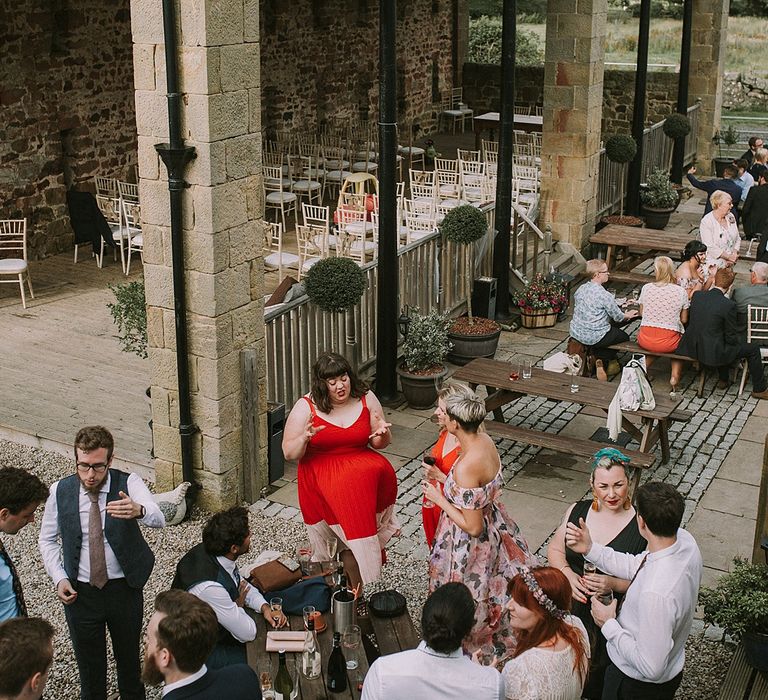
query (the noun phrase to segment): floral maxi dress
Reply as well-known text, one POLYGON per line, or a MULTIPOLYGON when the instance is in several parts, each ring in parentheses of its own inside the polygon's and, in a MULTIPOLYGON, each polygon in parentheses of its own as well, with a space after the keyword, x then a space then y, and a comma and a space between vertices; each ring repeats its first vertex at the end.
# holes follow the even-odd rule
POLYGON ((430 593, 443 584, 449 582, 462 582, 469 588, 477 605, 474 625, 464 644, 465 651, 471 654, 479 650, 478 659, 484 665, 491 664, 495 655, 501 665, 514 651, 516 641, 504 610, 509 598, 507 591, 509 581, 529 559, 528 545, 515 522, 510 518, 499 499, 502 477, 501 468, 492 481, 484 486, 475 488, 460 488, 454 480, 452 469, 444 484, 444 492, 448 501, 458 508, 483 511, 484 529, 478 537, 469 536, 444 513, 440 518, 429 565, 430 593))

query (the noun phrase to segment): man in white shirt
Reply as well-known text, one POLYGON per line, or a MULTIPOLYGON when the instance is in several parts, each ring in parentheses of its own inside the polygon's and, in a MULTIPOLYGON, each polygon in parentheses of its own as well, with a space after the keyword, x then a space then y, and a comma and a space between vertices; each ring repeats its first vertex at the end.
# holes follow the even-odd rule
POLYGON ((684 499, 671 485, 650 481, 637 489, 636 508, 639 532, 648 542, 647 551, 637 555, 618 553, 608 547, 593 543, 585 523, 567 525, 566 539, 567 545, 607 574, 631 581, 617 618, 616 601, 607 606, 592 598, 592 615, 607 641, 607 650, 611 663, 606 671, 602 700, 671 700, 681 682, 685 657, 685 644, 690 631, 697 602, 702 570, 702 558, 694 538, 680 527, 684 511, 684 499))
POLYGON ((122 700, 145 700, 145 690, 141 680, 140 645, 143 620, 143 589, 153 569, 155 557, 141 533, 139 524, 159 528, 165 525, 164 516, 140 477, 110 468, 113 459, 114 443, 111 433, 103 426, 89 426, 80 430, 75 439, 76 473, 62 479, 51 486, 41 525, 39 544, 46 570, 53 581, 58 597, 62 601, 81 680, 80 700, 106 700, 107 686, 106 628, 109 628, 117 670, 118 686, 122 700))
POLYGON ((53 647, 52 643, 55 631, 50 623, 40 618, 17 617, 0 624, 0 700, 39 700, 42 696, 53 661, 53 647))
POLYGON ((364 682, 362 700, 468 700, 504 700, 503 677, 495 668, 474 663, 462 650, 462 641, 469 633, 474 623, 475 605, 469 590, 463 583, 447 583, 435 590, 428 598, 423 608, 421 621, 423 640, 416 649, 379 657, 371 666, 364 682))
POLYGON ((177 565, 172 587, 185 590, 209 604, 216 614, 219 625, 218 641, 207 661, 208 668, 220 668, 231 664, 246 663, 245 643, 255 639, 257 629, 254 621, 243 608, 247 607, 261 612, 267 622, 273 627, 282 627, 288 623, 282 611, 273 611, 260 592, 240 575, 235 560, 249 551, 251 539, 247 510, 240 506, 214 514, 204 527, 202 535, 203 541, 185 554, 177 565))

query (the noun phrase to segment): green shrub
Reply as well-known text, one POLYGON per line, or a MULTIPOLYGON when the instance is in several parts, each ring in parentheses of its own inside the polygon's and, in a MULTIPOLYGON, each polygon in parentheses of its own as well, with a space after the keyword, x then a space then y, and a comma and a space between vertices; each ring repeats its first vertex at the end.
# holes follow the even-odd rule
POLYGON ((447 239, 462 244, 472 244, 488 232, 488 221, 485 214, 475 207, 470 205, 461 205, 450 210, 445 216, 440 225, 440 231, 447 239))
POLYGON ((424 372, 443 365, 445 358, 452 347, 447 334, 452 321, 448 315, 433 310, 426 314, 420 314, 417 308, 410 313, 407 334, 403 342, 404 362, 406 369, 413 373, 424 372))
POLYGON ((118 329, 118 337, 122 351, 131 352, 142 358, 148 358, 147 347, 148 343, 147 332, 147 321, 145 291, 145 287, 143 279, 130 282, 112 285, 108 285, 115 297, 115 302, 106 304, 118 329))
POLYGON ((637 145, 633 137, 625 134, 614 134, 608 138, 605 144, 606 154, 609 160, 616 163, 627 163, 633 160, 637 152, 637 145))
POLYGON ((310 301, 323 310, 330 312, 343 312, 358 303, 367 285, 366 275, 354 261, 348 258, 326 258, 318 262, 311 267, 306 278, 305 288, 310 301))
POLYGON ((669 138, 674 139, 685 137, 691 132, 691 125, 689 119, 685 115, 678 113, 674 113, 665 119, 662 128, 664 132, 669 138))
POLYGON ((679 200, 677 192, 672 186, 670 181, 668 172, 660 169, 655 169, 648 177, 647 188, 640 192, 641 201, 648 206, 662 209, 676 206, 679 200))
MULTIPOLYGON (((500 17, 493 17, 483 16, 470 21, 467 61, 475 63, 501 65, 502 21, 500 17)), ((519 29, 516 33, 516 65, 539 65, 543 63, 544 55, 538 36, 532 32, 519 29)))

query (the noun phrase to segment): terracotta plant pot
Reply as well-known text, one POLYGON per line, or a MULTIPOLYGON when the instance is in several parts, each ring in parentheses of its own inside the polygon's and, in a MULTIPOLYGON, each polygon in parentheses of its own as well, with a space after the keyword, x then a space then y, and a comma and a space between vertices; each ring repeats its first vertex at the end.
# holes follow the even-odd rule
POLYGON ((448 338, 453 346, 447 357, 450 362, 463 366, 472 360, 480 357, 487 358, 493 358, 497 348, 501 330, 500 326, 493 320, 482 318, 474 318, 472 324, 468 317, 461 317, 455 321, 448 332, 448 338))
POLYGON ((434 406, 437 398, 437 394, 441 387, 448 371, 446 367, 432 374, 416 373, 409 372, 402 364, 396 370, 400 378, 401 388, 409 406, 415 409, 428 409, 434 406))
POLYGON ((521 310, 521 323, 524 328, 532 329, 553 327, 557 321, 558 312, 551 308, 549 309, 542 309, 529 312, 521 310))

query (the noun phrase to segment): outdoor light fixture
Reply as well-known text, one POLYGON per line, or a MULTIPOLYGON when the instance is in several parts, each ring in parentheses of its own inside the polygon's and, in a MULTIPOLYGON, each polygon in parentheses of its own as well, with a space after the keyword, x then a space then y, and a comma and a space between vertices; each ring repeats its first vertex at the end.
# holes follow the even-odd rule
POLYGON ((411 321, 410 316, 407 314, 408 308, 407 306, 404 311, 400 315, 397 322, 398 327, 399 331, 403 338, 407 337, 408 331, 409 326, 411 321))

